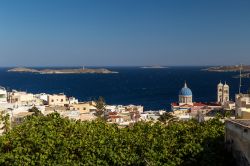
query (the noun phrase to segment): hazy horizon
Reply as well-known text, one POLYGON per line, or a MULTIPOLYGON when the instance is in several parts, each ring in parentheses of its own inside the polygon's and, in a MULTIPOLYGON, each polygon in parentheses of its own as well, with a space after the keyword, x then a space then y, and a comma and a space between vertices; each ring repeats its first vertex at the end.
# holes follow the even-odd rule
MULTIPOLYGON (((214 67, 223 66, 227 66, 248 65, 250 66, 250 64, 238 63, 240 64, 225 64, 207 65, 154 65, 156 64, 150 65, 151 64, 147 65, 84 65, 85 68, 90 67, 150 67, 154 66, 169 67, 214 67)), ((43 67, 41 68, 48 67, 67 67, 65 68, 72 67, 77 67, 82 68, 83 66, 79 65, 10 65, 4 66, 3 64, 0 68, 19 68, 24 67, 31 68, 38 68, 43 67)))
POLYGON ((0 4, 0 67, 9 67, 60 66, 64 67, 69 66, 149 66, 153 65, 172 66, 212 66, 246 64, 250 64, 250 1, 240 0, 220 0, 200 1, 196 0, 186 1, 145 0, 141 1, 137 0, 93 0, 89 1, 71 0, 38 0, 34 1, 30 0, 2 0, 0 4))

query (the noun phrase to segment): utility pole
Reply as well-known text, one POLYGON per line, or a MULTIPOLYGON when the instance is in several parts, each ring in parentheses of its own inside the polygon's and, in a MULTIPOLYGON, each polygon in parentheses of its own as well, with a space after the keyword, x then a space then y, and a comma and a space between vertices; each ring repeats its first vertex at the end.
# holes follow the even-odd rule
POLYGON ((241 94, 242 80, 242 63, 240 66, 240 74, 239 79, 240 77, 239 84, 239 94, 241 94))

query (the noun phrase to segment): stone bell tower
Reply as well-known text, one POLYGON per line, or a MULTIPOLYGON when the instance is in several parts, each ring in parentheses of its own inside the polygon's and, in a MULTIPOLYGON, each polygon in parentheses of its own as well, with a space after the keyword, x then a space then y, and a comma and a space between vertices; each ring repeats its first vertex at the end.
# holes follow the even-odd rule
POLYGON ((230 95, 229 90, 229 84, 228 86, 226 82, 224 85, 220 82, 217 86, 217 102, 220 103, 225 103, 229 101, 229 93, 230 95))
POLYGON ((218 103, 222 103, 223 101, 223 84, 220 82, 217 86, 217 101, 218 103))

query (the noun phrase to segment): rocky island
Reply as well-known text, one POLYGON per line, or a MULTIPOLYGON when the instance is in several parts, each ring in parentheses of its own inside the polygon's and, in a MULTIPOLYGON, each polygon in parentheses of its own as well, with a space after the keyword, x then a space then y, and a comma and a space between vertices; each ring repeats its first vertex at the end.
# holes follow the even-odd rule
POLYGON ((143 69, 163 69, 168 67, 163 66, 155 65, 153 66, 146 66, 140 67, 143 69))
POLYGON ((203 69, 203 71, 218 72, 239 72, 241 67, 242 67, 242 72, 250 72, 250 65, 245 65, 243 66, 237 65, 233 66, 224 66, 210 67, 206 69, 203 69))
MULTIPOLYGON (((202 69, 203 71, 216 72, 239 72, 240 70, 241 67, 243 73, 242 73, 241 77, 244 78, 250 78, 250 65, 246 65, 242 66, 240 65, 237 65, 233 66, 225 66, 211 67, 206 69, 202 69)), ((235 75, 237 76, 233 76, 233 78, 238 78, 241 76, 239 75, 235 75)))
POLYGON ((108 74, 119 73, 117 72, 108 70, 108 69, 101 68, 99 69, 89 69, 85 68, 71 69, 40 69, 42 70, 27 68, 14 68, 9 70, 8 71, 8 72, 12 72, 25 73, 29 73, 46 74, 86 74, 90 73, 95 74, 108 74))

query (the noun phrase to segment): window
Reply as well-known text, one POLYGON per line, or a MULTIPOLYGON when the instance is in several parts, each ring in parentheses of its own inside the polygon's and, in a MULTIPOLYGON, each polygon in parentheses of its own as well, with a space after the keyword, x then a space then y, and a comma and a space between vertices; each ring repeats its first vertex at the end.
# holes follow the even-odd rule
POLYGON ((247 133, 249 131, 246 129, 244 129, 244 132, 247 133))

